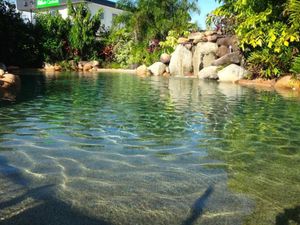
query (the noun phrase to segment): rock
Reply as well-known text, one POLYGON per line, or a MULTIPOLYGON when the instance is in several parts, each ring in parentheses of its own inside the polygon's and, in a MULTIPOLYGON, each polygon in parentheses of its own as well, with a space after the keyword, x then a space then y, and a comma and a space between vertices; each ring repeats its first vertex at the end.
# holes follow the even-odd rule
POLYGON ((206 37, 208 42, 216 42, 218 38, 218 35, 216 34, 212 35, 210 35, 206 37))
POLYGON ((191 33, 188 37, 189 40, 192 40, 201 39, 205 36, 203 32, 193 32, 195 33, 191 33))
POLYGON ((151 73, 155 76, 159 76, 163 75, 163 74, 166 70, 166 65, 164 63, 160 62, 157 62, 152 65, 148 67, 148 71, 149 69, 151 73))
POLYGON ((165 64, 168 64, 170 62, 171 58, 172 57, 168 54, 166 53, 162 53, 164 54, 161 54, 160 59, 161 62, 165 64))
POLYGON ((169 66, 171 76, 183 76, 186 74, 187 74, 192 71, 192 52, 187 49, 183 46, 182 45, 178 45, 175 50, 175 51, 172 55, 169 66))
POLYGON ((249 71, 246 70, 242 67, 235 64, 231 64, 220 71, 218 73, 219 81, 228 82, 235 82, 239 80, 244 78, 245 76, 249 75, 249 71))
POLYGON ((209 30, 204 32, 205 36, 211 36, 215 34, 218 34, 216 33, 218 32, 209 30))
POLYGON ((199 48, 199 53, 204 54, 204 55, 207 54, 213 53, 217 54, 216 53, 218 49, 218 45, 216 43, 208 42, 201 42, 197 44, 197 48, 199 48))
POLYGON ((7 89, 10 88, 15 88, 13 89, 18 90, 20 89, 21 81, 20 83, 20 78, 18 76, 11 74, 7 73, 3 75, 1 79, 0 77, 1 84, 1 88, 7 89))
POLYGON ((0 76, 1 78, 3 74, 4 76, 5 72, 3 69, 0 69, 0 76))
POLYGON ((240 63, 242 59, 241 55, 237 52, 232 52, 234 53, 230 53, 225 55, 218 59, 214 61, 212 65, 216 66, 232 64, 234 63, 235 64, 240 64, 240 63))
POLYGON ((300 90, 300 80, 294 79, 293 78, 293 77, 289 75, 290 76, 285 76, 281 78, 276 82, 274 87, 276 88, 274 89, 289 89, 300 90))
POLYGON ((150 71, 148 69, 146 65, 143 65, 139 66, 136 70, 136 74, 139 76, 143 77, 148 76, 150 75, 150 71))
POLYGON ((92 69, 93 67, 94 66, 90 63, 86 63, 85 65, 84 63, 83 70, 84 71, 88 71, 92 69))
POLYGON ((189 42, 189 39, 182 37, 180 37, 177 41, 178 44, 184 44, 189 42))
POLYGON ((100 66, 100 62, 96 60, 92 60, 94 61, 88 62, 93 66, 91 67, 96 67, 96 68, 100 66))
POLYGON ((239 51, 238 42, 238 38, 235 36, 226 36, 228 37, 221 38, 217 40, 217 44, 220 46, 224 45, 225 46, 229 47, 230 46, 232 47, 232 51, 235 52, 235 51, 239 51))
POLYGON ((215 54, 218 49, 218 47, 216 43, 206 42, 201 42, 199 43, 198 43, 195 49, 195 51, 193 55, 193 62, 194 74, 197 75, 199 71, 200 70, 204 67, 212 65, 210 64, 215 61, 215 54))
POLYGON ((54 70, 57 71, 61 71, 62 69, 62 67, 60 65, 56 64, 54 66, 54 70))
POLYGON ((49 63, 44 63, 44 69, 48 71, 54 71, 55 69, 54 65, 53 65, 49 63))
POLYGON ((162 76, 165 77, 170 77, 170 73, 166 72, 164 72, 162 76))
POLYGON ((238 81, 238 84, 242 86, 248 86, 257 88, 265 90, 272 90, 276 82, 275 79, 269 80, 267 80, 260 78, 252 80, 245 79, 242 79, 238 81))
POLYGON ((218 71, 219 67, 215 66, 210 66, 203 68, 200 72, 199 70, 198 77, 200 79, 218 79, 218 71))
POLYGON ((78 66, 77 66, 79 70, 83 70, 84 69, 84 65, 88 63, 88 61, 79 61, 78 64, 78 66))
POLYGON ((168 73, 170 73, 170 70, 168 66, 167 66, 165 71, 168 73))
POLYGON ((185 43, 184 46, 189 50, 191 50, 193 46, 193 44, 191 43, 185 43))
POLYGON ((226 46, 225 45, 221 45, 218 49, 216 54, 218 57, 222 57, 229 53, 230 53, 230 49, 226 46))
POLYGON ((216 57, 215 53, 208 53, 210 54, 203 55, 203 59, 202 64, 203 68, 210 66, 215 62, 216 58, 216 57))

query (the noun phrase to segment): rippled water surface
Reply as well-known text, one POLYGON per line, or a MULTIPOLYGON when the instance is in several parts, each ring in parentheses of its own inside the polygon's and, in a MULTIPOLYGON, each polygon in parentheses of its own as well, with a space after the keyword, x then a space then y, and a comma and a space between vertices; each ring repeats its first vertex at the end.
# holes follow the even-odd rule
POLYGON ((44 75, 22 74, 22 92, 14 103, 0 101, 0 224, 57 225, 61 224, 88 225, 98 224, 119 225, 169 224, 174 225, 211 224, 300 224, 300 101, 295 98, 284 97, 274 92, 258 91, 230 84, 207 83, 196 79, 185 79, 139 78, 133 75, 117 74, 84 75, 76 74, 44 75))

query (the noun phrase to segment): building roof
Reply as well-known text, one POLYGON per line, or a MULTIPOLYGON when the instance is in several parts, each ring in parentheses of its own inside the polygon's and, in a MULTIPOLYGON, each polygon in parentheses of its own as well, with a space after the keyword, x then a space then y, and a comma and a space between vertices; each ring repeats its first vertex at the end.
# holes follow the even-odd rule
POLYGON ((114 8, 116 8, 116 3, 108 0, 86 0, 97 4, 98 4, 114 8))

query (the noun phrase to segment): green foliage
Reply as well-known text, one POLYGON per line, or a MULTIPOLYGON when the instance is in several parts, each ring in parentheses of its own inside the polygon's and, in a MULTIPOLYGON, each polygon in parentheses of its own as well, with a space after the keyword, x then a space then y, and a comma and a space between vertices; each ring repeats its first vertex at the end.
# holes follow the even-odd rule
POLYGON ((294 49, 299 48, 300 36, 299 32, 300 20, 299 0, 277 0, 279 1, 269 0, 264 1, 256 0, 219 0, 224 4, 212 12, 208 22, 219 22, 221 26, 228 25, 231 27, 226 29, 233 31, 238 37, 240 41, 240 46, 252 68, 258 70, 261 77, 268 78, 277 77, 282 73, 289 71, 290 62, 293 56, 294 49))
POLYGON ((146 0, 140 0, 136 1, 130 0, 120 0, 118 3, 119 7, 125 10, 125 12, 114 19, 114 25, 107 44, 114 46, 114 60, 119 63, 121 67, 129 67, 133 64, 145 64, 149 65, 158 60, 162 52, 171 52, 174 47, 174 39, 186 33, 187 30, 197 29, 196 25, 190 23, 190 12, 197 12, 197 0, 188 1, 186 0, 168 0, 164 1, 156 0, 152 1, 146 0), (165 40, 166 38, 168 39, 159 45, 159 41, 165 40), (157 42, 157 44, 150 44, 153 42, 157 42))
POLYGON ((166 1, 155 0, 151 1, 147 0, 140 0, 136 1, 130 0, 119 0, 117 4, 127 12, 121 15, 116 18, 116 24, 124 24, 126 29, 132 33, 135 41, 148 41, 152 39, 156 39, 163 40, 168 34, 169 30, 174 30, 179 33, 182 33, 190 27, 189 23, 191 19, 189 12, 198 12, 197 4, 197 0, 187 1, 189 0, 164 0, 166 1))
POLYGON ((300 73, 300 56, 297 56, 294 61, 292 65, 291 72, 295 73, 299 75, 300 73))
POLYGON ((162 47, 164 52, 169 53, 169 54, 173 52, 175 48, 178 44, 177 42, 178 38, 182 36, 186 37, 191 33, 188 31, 184 31, 183 33, 179 33, 174 30, 170 30, 168 33, 168 37, 167 35, 166 40, 159 43, 161 47, 162 47))
POLYGON ((39 32, 39 36, 40 50, 42 57, 46 62, 52 63, 64 60, 69 58, 70 56, 68 38, 68 33, 70 32, 71 26, 70 20, 64 20, 61 15, 57 11, 53 14, 47 13, 41 13, 36 16, 36 27, 39 32))
POLYGON ((28 66, 36 66, 40 64, 35 33, 35 27, 31 24, 23 20, 20 13, 16 11, 15 5, 7 1, 0 0, 0 35, 1 39, 0 44, 0 62, 3 62, 9 65, 28 66))
POLYGON ((81 59, 93 59, 97 58, 99 50, 101 43, 97 39, 97 32, 100 32, 101 18, 101 14, 104 12, 101 8, 93 17, 87 7, 82 3, 77 5, 73 5, 69 3, 68 6, 68 10, 72 25, 69 32, 69 36, 68 37, 73 54, 81 59))

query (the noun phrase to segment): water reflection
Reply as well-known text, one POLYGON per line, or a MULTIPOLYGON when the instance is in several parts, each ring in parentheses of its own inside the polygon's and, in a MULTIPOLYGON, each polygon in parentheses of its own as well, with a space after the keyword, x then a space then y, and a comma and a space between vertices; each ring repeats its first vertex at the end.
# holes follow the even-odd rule
MULTIPOLYGON (((30 92, 29 85, 31 77, 41 83, 39 87, 15 104, 1 108, 0 130, 1 154, 7 160, 3 166, 15 168, 22 174, 16 180, 27 180, 25 193, 12 191, 19 185, 15 182, 10 182, 2 189, 9 188, 14 195, 9 199, 0 199, 1 206, 9 206, 11 218, 21 218, 17 220, 6 219, 7 224, 13 224, 20 220, 29 221, 36 209, 41 217, 50 217, 57 213, 54 208, 47 214, 44 209, 58 203, 60 209, 66 216, 59 217, 58 222, 77 214, 75 223, 80 221, 84 224, 102 223, 121 224, 181 224, 186 222, 192 224, 275 224, 276 216, 285 208, 293 208, 299 199, 296 191, 299 187, 299 176, 296 172, 299 168, 299 120, 298 116, 299 104, 293 101, 283 101, 281 97, 273 93, 259 93, 254 90, 191 79, 173 79, 153 78, 141 79, 132 75, 117 74, 83 75, 62 74, 36 78, 32 76, 27 77, 26 92, 30 92), (16 211, 12 202, 16 199, 23 199, 32 198, 45 203, 43 207, 32 210, 28 208, 20 217, 14 217, 12 212, 16 211), (41 190, 47 198, 36 198, 31 193, 41 190), (210 186, 214 186, 214 192, 206 192, 210 186), (290 190, 284 193, 283 188, 290 190)), ((1 184, 10 179, 9 173, 1 184)))

